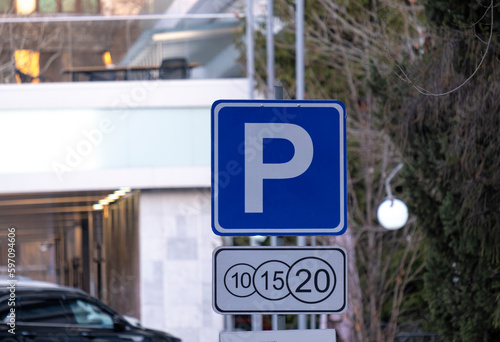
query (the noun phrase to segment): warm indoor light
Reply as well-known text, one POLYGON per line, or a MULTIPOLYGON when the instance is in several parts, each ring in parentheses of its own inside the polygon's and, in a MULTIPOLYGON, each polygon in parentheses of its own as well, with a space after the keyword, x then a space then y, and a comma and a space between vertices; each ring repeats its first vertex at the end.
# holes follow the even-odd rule
POLYGON ((402 228, 406 223, 408 219, 408 211, 407 207, 404 202, 398 199, 394 198, 387 199, 380 204, 377 211, 377 218, 380 224, 385 228, 390 230, 394 230, 402 228))
MULTIPOLYGON (((29 76, 33 78, 33 83, 38 83, 39 81, 37 78, 39 74, 39 57, 40 53, 35 51, 27 50, 14 50, 14 56, 16 68, 18 70, 22 73, 29 76)), ((21 79, 17 75, 18 83, 21 83, 21 79)))
POLYGON ((103 209, 103 205, 99 204, 94 204, 93 207, 94 210, 101 210, 103 209))
POLYGON ((100 205, 105 205, 109 204, 109 201, 106 199, 102 199, 98 201, 100 205))
POLYGON ((29 14, 33 13, 36 9, 36 0, 16 0, 16 10, 17 14, 29 14))
POLYGON ((109 51, 106 52, 102 55, 103 61, 106 66, 110 66, 114 63, 112 63, 112 59, 109 51))

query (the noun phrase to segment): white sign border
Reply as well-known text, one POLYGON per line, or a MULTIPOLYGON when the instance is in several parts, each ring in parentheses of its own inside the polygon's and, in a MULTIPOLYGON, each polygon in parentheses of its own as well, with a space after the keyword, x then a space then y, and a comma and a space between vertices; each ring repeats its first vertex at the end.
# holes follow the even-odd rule
POLYGON ((220 225, 219 218, 218 185, 213 184, 213 227, 219 233, 224 236, 231 235, 292 235, 296 236, 301 235, 335 235, 341 232, 345 227, 345 191, 344 173, 345 165, 344 126, 346 114, 342 106, 337 102, 316 102, 310 101, 276 102, 272 101, 232 102, 228 101, 217 104, 213 110, 213 176, 213 180, 219 172, 218 165, 218 139, 219 135, 218 128, 218 118, 220 110, 226 107, 303 107, 307 108, 312 107, 328 107, 336 109, 339 113, 339 121, 340 173, 339 181, 340 185, 340 211, 340 221, 337 227, 325 228, 225 228, 220 225))
POLYGON ((262 246, 258 247, 242 246, 220 246, 213 251, 212 258, 212 303, 213 309, 216 313, 225 315, 228 314, 236 315, 253 314, 341 314, 347 310, 348 302, 348 258, 346 249, 339 246, 306 246, 302 247, 296 246, 262 246), (217 301, 217 265, 216 260, 218 253, 225 250, 235 250, 256 251, 263 250, 270 251, 275 250, 278 252, 284 250, 288 251, 293 250, 301 251, 306 250, 314 251, 315 250, 333 250, 340 251, 344 256, 344 285, 344 304, 340 310, 273 310, 264 311, 254 310, 220 310, 217 301))

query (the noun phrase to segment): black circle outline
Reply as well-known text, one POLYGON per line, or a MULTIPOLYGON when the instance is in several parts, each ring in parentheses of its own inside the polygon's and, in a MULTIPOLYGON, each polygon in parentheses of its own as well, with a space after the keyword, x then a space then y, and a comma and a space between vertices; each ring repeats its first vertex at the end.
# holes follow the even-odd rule
POLYGON ((290 291, 285 278, 284 283, 284 287, 286 284, 288 291, 288 293, 284 296, 280 298, 272 299, 274 298, 269 298, 263 295, 258 291, 257 286, 255 286, 255 277, 258 270, 260 268, 264 265, 271 262, 278 262, 283 264, 287 266, 288 267, 288 271, 286 272, 287 276, 290 269, 290 266, 286 263, 280 260, 270 260, 260 264, 255 270, 252 281, 254 286, 254 288, 257 293, 258 294, 265 299, 273 301, 281 300, 285 298, 290 295, 290 291))
POLYGON ((297 300, 303 303, 310 304, 316 304, 321 302, 325 300, 332 294, 336 287, 337 283, 337 279, 336 274, 334 270, 328 262, 327 262, 323 259, 316 257, 305 257, 298 260, 293 264, 291 265, 286 277, 286 283, 290 294, 297 300), (332 290, 325 297, 320 300, 311 302, 312 301, 306 301, 299 298, 294 295, 290 288, 289 283, 289 277, 291 269, 298 263, 306 259, 317 259, 325 263, 331 270, 333 274, 334 278, 332 290))
POLYGON ((224 276, 224 285, 227 291, 233 295, 233 296, 241 298, 245 298, 250 296, 254 294, 256 291, 253 281, 253 278, 255 274, 255 270, 256 270, 253 266, 245 263, 237 263, 239 264, 232 265, 226 272, 224 276), (229 289, 226 283, 226 277, 230 270, 235 267, 240 265, 244 265, 248 266, 254 270, 254 275, 252 275, 252 280, 251 285, 252 285, 254 290, 253 292, 249 294, 244 296, 240 296, 235 294, 230 290, 229 289))

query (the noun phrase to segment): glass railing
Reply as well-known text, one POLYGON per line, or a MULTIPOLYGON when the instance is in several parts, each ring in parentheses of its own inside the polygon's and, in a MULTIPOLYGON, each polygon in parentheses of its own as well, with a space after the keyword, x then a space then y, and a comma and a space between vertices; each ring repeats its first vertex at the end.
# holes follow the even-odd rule
POLYGON ((0 55, 0 84, 20 83, 109 81, 229 78, 245 77, 245 68, 240 61, 241 53, 237 47, 236 41, 242 41, 243 21, 233 14, 178 15, 76 16, 32 16, 0 15, 0 36, 2 41, 0 55))

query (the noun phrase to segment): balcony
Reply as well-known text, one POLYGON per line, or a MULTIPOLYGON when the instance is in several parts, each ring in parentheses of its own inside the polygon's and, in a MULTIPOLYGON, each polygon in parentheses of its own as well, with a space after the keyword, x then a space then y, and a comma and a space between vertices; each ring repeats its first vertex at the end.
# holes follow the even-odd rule
POLYGON ((220 14, 148 15, 98 16, 8 16, 0 17, 0 70, 0 83, 29 83, 152 80, 237 78, 244 77, 245 71, 239 60, 240 54, 235 44, 242 31, 242 21, 233 14, 224 13, 220 14))

